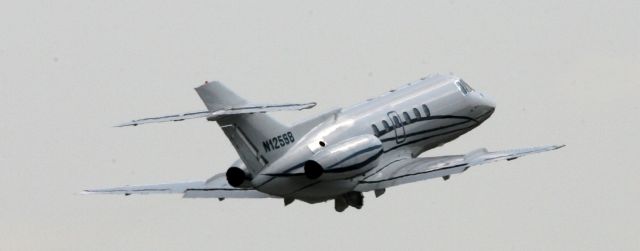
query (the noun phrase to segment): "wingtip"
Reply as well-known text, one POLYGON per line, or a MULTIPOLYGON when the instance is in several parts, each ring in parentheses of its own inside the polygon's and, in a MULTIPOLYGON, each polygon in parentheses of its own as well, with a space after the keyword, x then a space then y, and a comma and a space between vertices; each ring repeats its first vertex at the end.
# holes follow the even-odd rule
POLYGON ((89 195, 96 194, 94 191, 90 190, 84 190, 78 193, 80 195, 89 195))
POLYGON ((219 81, 215 80, 211 81, 205 81, 200 85, 194 88, 194 89, 199 90, 197 89, 202 89, 209 85, 219 85, 223 84, 219 81))
POLYGON ((317 104, 317 102, 310 102, 304 105, 306 106, 301 109, 309 109, 314 108, 317 104))
POLYGON ((137 126, 138 124, 139 123, 134 123, 134 121, 130 121, 132 122, 121 123, 113 126, 111 127, 117 128, 131 126, 137 126))

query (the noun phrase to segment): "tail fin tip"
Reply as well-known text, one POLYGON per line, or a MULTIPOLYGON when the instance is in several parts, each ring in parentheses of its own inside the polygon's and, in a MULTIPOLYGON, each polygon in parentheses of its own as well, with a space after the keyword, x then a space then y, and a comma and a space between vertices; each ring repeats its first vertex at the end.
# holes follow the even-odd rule
POLYGON ((247 101, 228 88, 220 82, 216 81, 205 81, 205 83, 195 88, 196 91, 206 106, 210 111, 218 110, 247 103, 247 101))

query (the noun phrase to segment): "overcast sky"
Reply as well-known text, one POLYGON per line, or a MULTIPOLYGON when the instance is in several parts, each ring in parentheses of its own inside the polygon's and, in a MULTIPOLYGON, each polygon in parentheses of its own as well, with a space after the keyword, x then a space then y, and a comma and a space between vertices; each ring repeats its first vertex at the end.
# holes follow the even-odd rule
POLYGON ((7 250, 320 250, 420 250, 640 250, 640 169, 637 163, 639 135, 640 1, 272 1, 4 1, 0 12, 0 249, 7 250), (258 102, 319 102, 315 109, 276 115, 289 124, 334 108, 353 104, 434 72, 453 72, 495 99, 498 105, 492 118, 469 134, 424 155, 461 154, 483 146, 493 150, 552 144, 568 144, 564 149, 511 161, 476 167, 447 181, 432 180, 389 189, 380 199, 366 193, 364 209, 335 213, 331 202, 312 205, 296 202, 285 208, 281 200, 189 200, 174 196, 83 196, 76 194, 86 188, 203 179, 226 170, 237 155, 217 125, 201 120, 126 128, 110 127, 131 119, 205 109, 193 89, 206 80, 220 80, 248 99, 258 102))

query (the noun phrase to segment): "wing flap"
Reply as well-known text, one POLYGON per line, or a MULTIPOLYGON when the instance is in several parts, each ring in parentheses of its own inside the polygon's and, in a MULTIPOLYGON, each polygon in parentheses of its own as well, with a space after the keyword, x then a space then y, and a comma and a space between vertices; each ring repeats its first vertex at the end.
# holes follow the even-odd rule
POLYGON ((480 149, 469 153, 465 155, 461 155, 407 159, 396 161, 384 166, 373 174, 362 180, 355 190, 363 192, 379 189, 382 189, 402 184, 435 178, 444 177, 463 172, 473 166, 485 164, 502 160, 513 160, 531 154, 539 153, 558 149, 564 147, 564 145, 555 145, 553 146, 537 147, 503 151, 490 152, 485 149, 480 149))

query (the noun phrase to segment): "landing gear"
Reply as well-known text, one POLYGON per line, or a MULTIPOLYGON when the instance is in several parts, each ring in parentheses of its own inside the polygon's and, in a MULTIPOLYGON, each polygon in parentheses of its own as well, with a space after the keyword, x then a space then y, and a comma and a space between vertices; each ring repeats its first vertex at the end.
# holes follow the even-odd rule
POLYGON ((335 205, 334 207, 337 212, 342 212, 347 209, 346 208, 350 206, 356 208, 356 209, 360 209, 363 207, 363 203, 364 197, 361 192, 350 192, 345 194, 344 194, 334 199, 335 205))
POLYGON ((334 208, 337 212, 343 212, 349 206, 346 201, 342 196, 338 197, 333 200, 335 201, 334 208))
POLYGON ((348 205, 357 209, 361 209, 363 206, 363 202, 364 196, 359 192, 350 192, 344 195, 343 195, 348 205))

